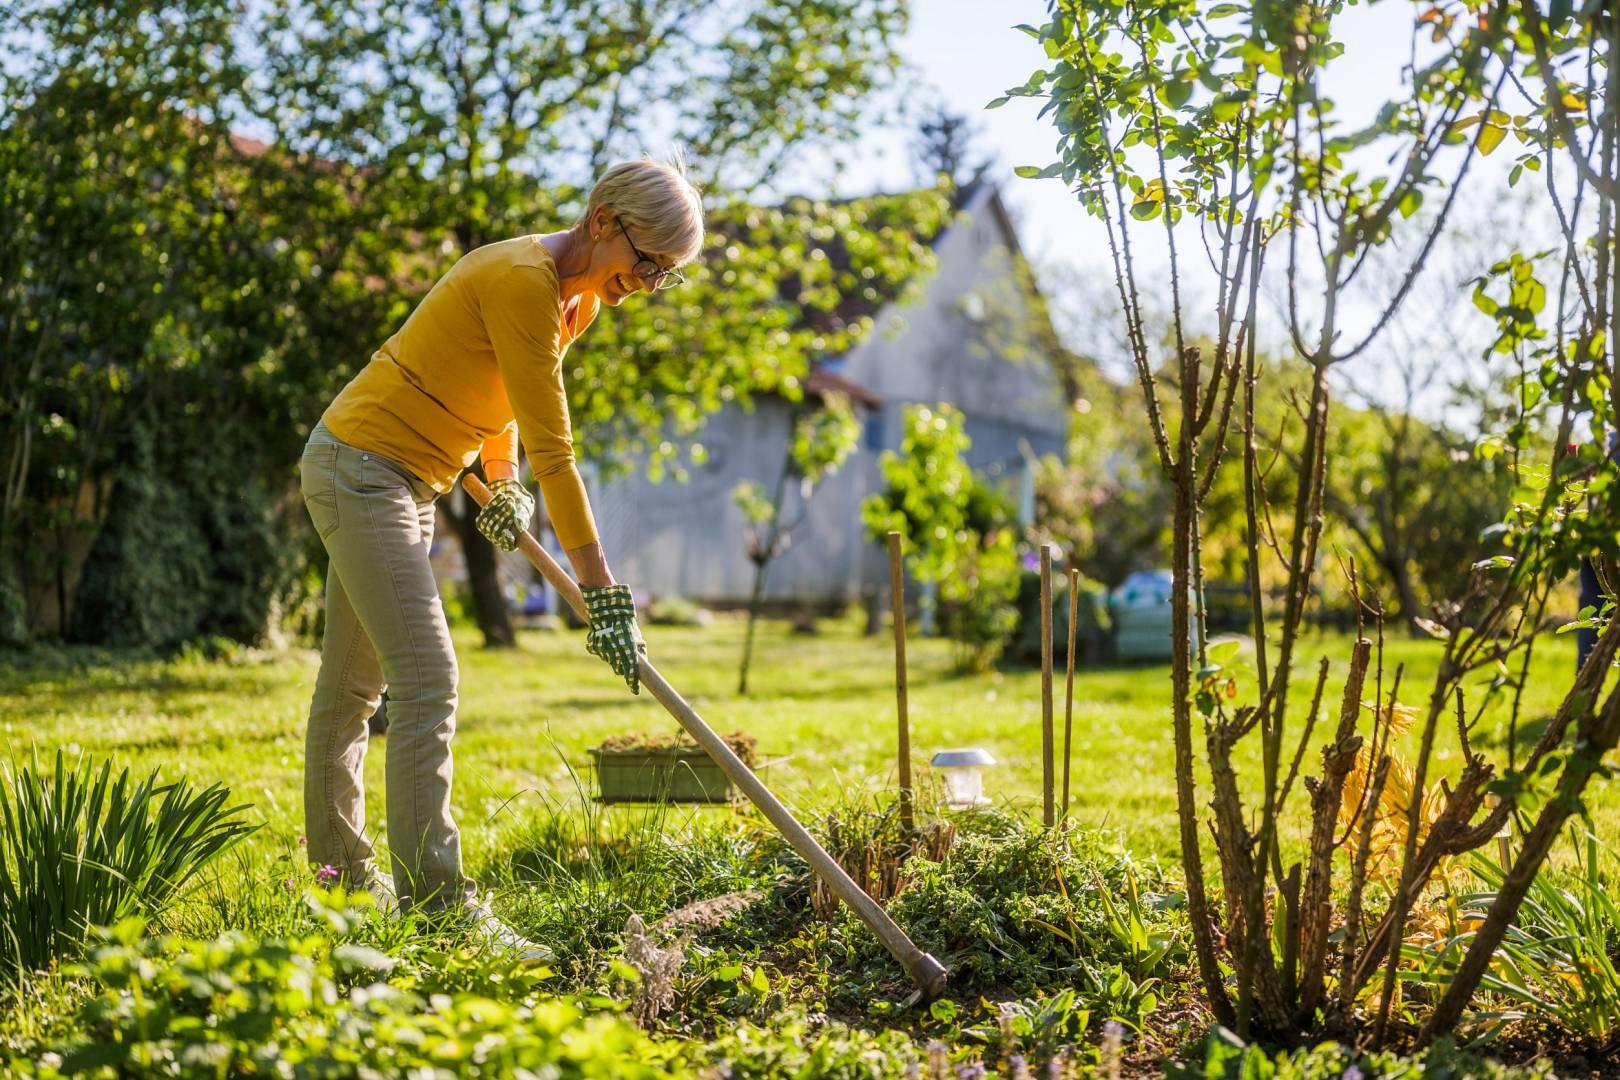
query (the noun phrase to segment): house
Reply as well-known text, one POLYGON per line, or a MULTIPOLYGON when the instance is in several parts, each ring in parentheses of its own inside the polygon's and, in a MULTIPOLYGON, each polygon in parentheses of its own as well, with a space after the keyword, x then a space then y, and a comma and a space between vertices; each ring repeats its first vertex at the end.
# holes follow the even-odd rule
MULTIPOLYGON (((1016 498, 1026 521, 1033 511, 1033 465, 1041 456, 1064 456, 1069 412, 1054 366, 1039 347, 1045 336, 1034 331, 1027 279, 1019 274, 1018 239, 997 189, 986 183, 965 194, 960 215, 934 241, 938 269, 917 302, 880 309, 872 333, 846 355, 823 360, 806 380, 806 395, 845 393, 864 425, 860 447, 842 469, 820 485, 791 536, 791 546, 770 565, 765 599, 778 605, 841 605, 888 581, 887 562, 861 526, 861 500, 882 488, 880 454, 899 447, 906 404, 949 402, 962 411, 972 444, 967 461, 982 478, 1004 485, 1016 498)), ((747 604, 755 570, 745 553, 747 524, 732 495, 744 480, 774 488, 781 474, 794 405, 779 396, 760 396, 749 411, 733 403, 714 416, 696 437, 708 451, 705 463, 691 467, 687 481, 649 481, 640 469, 601 483, 588 478, 599 529, 615 573, 645 598, 676 595, 717 607, 747 604)), ((790 504, 784 516, 793 520, 799 508, 790 504)))

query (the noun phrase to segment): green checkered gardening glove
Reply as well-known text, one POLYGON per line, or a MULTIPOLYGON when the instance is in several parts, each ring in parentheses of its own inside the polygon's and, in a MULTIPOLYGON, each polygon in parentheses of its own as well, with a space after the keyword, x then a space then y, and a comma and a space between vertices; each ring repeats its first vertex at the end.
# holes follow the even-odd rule
POLYGON ((581 590, 589 625, 585 646, 589 652, 607 662, 614 672, 624 679, 633 693, 639 694, 638 656, 646 654, 646 647, 635 618, 635 609, 630 588, 623 584, 601 587, 586 587, 581 590))
POLYGON ((475 520, 476 527, 490 542, 503 551, 512 551, 518 546, 518 534, 527 528, 535 510, 535 501, 524 485, 515 479, 506 478, 492 481, 489 485, 492 496, 475 520))

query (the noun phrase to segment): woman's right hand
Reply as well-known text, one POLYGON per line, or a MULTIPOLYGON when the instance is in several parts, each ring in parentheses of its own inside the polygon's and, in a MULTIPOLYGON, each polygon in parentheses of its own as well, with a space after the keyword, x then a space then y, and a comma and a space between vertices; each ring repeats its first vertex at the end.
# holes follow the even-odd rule
POLYGON ((616 584, 603 587, 583 587, 581 592, 589 623, 585 647, 590 653, 604 660, 624 680, 633 693, 639 694, 639 657, 646 654, 646 645, 636 620, 634 602, 629 585, 616 584))

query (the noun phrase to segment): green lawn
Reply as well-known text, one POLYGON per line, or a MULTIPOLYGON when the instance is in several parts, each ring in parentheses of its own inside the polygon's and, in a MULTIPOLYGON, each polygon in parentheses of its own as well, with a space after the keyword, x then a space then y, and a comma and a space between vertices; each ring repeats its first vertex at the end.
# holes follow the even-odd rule
MULTIPOLYGON (((302 731, 318 657, 311 650, 249 655, 234 661, 140 660, 70 651, 0 667, 0 726, 9 755, 26 755, 33 746, 105 753, 141 772, 157 764, 203 782, 224 781, 261 812, 270 827, 254 842, 281 847, 300 831, 302 731)), ((854 794, 893 786, 895 723, 892 658, 887 637, 862 639, 853 621, 828 621, 816 637, 793 636, 784 623, 763 625, 750 698, 734 694, 743 624, 725 618, 709 629, 648 628, 652 659, 715 729, 746 729, 758 738, 768 783, 793 806, 809 812, 854 794)), ((675 724, 649 697, 631 698, 600 661, 585 654, 578 632, 523 632, 517 651, 483 651, 472 632, 457 632, 463 674, 456 755, 458 812, 467 835, 467 865, 476 872, 500 830, 543 801, 578 799, 571 768, 588 780, 586 748, 617 732, 674 730, 675 724)), ((1072 812, 1086 824, 1118 829, 1136 851, 1170 856, 1176 847, 1167 665, 1082 671, 1075 683, 1072 812)), ((1040 812, 1040 673, 1029 669, 967 678, 951 675, 947 643, 912 640, 910 647, 912 741, 919 764, 940 747, 974 745, 987 747, 1001 763, 987 776, 990 792, 1040 812)), ((1573 669, 1573 641, 1562 636, 1542 642, 1525 697, 1525 718, 1544 716, 1556 705, 1573 669)), ((1323 727, 1332 722, 1350 641, 1330 636, 1307 638, 1293 715, 1303 715, 1319 655, 1335 660, 1323 727)), ((1406 665, 1403 700, 1421 705, 1439 653, 1436 642, 1392 641, 1386 663, 1406 665)), ((1602 836, 1613 836, 1620 821, 1620 800, 1608 786, 1591 798, 1602 836)), ((384 740, 367 760, 373 827, 381 826, 384 740)), ((1480 725, 1478 741, 1499 759, 1505 746, 1504 726, 1493 711, 1480 725)), ((1443 727, 1435 762, 1442 775, 1459 765, 1455 733, 1443 727)), ((1062 678, 1056 685, 1061 748, 1062 678)), ((1245 762, 1252 769, 1256 740, 1250 737, 1245 762)))

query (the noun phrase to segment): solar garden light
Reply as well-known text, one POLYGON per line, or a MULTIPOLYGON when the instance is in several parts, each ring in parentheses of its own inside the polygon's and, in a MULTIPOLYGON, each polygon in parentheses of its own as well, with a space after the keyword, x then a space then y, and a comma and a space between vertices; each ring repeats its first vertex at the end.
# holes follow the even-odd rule
POLYGON ((964 809, 987 804, 992 801, 983 794, 983 768, 997 763, 991 754, 979 747, 937 751, 929 763, 942 774, 946 790, 946 803, 953 808, 964 809))

